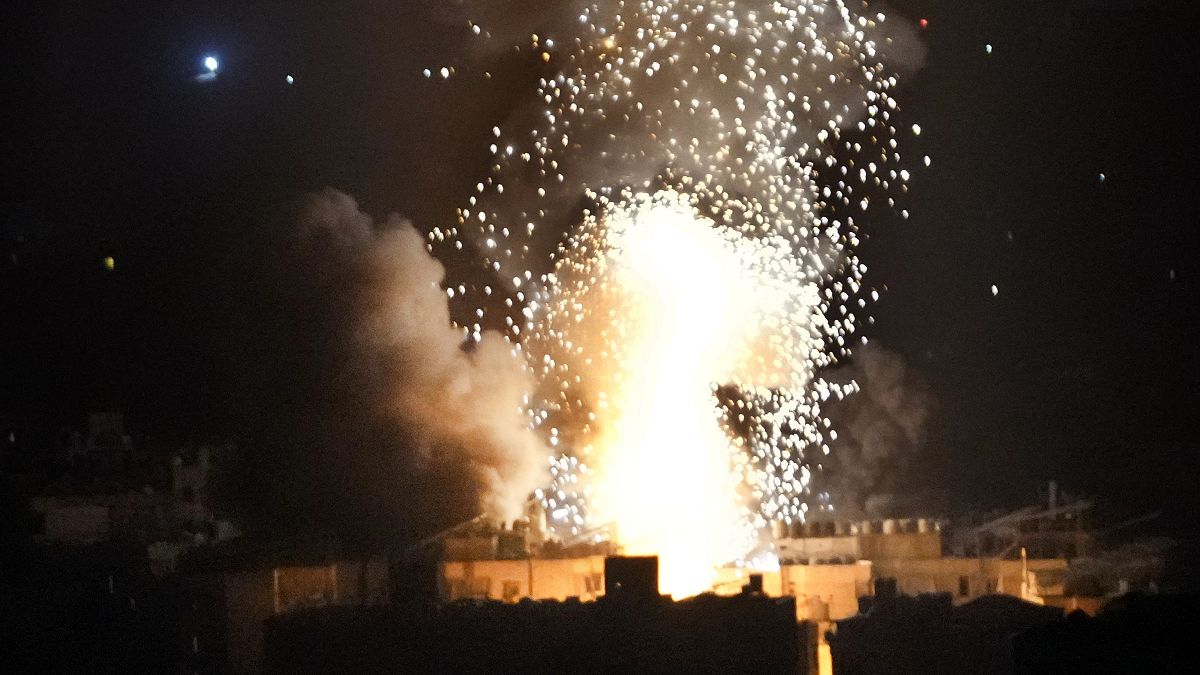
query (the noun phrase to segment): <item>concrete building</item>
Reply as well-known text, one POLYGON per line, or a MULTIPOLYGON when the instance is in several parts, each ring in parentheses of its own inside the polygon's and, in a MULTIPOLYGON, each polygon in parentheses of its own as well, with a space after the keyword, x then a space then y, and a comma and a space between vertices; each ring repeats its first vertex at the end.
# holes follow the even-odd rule
MULTIPOLYGON (((944 556, 940 525, 929 518, 873 521, 809 523, 777 526, 776 545, 782 565, 799 562, 803 568, 834 563, 869 562, 870 587, 856 589, 857 596, 871 595, 876 579, 893 579, 898 591, 909 595, 948 592, 956 605, 990 594, 1004 594, 1040 604, 1064 605, 1063 581, 1068 562, 1065 557, 1027 558, 1020 549, 1009 548, 995 556, 944 556)), ((845 618, 857 611, 854 603, 843 602, 838 605, 850 612, 845 614, 833 609, 831 619, 845 618)))
POLYGON ((948 557, 930 560, 881 559, 873 562, 875 578, 895 578, 897 590, 906 595, 916 595, 924 593, 948 593, 956 604, 961 604, 989 594, 1005 594, 1038 604, 1048 604, 1061 607, 1065 603, 1063 583, 1068 561, 1061 558, 1049 559, 1011 560, 988 558, 963 558, 948 557))
POLYGON ((32 498, 29 509, 41 519, 42 527, 36 538, 45 542, 84 546, 105 541, 124 528, 146 531, 161 527, 164 499, 152 491, 141 491, 120 489, 89 494, 46 494, 32 498))
MULTIPOLYGON (((944 557, 940 524, 928 519, 822 522, 776 525, 775 543, 781 565, 774 570, 720 569, 712 590, 719 595, 739 594, 755 574, 764 596, 793 599, 797 620, 813 622, 818 628, 820 673, 831 672, 831 656, 824 636, 837 622, 859 614, 860 598, 876 595, 880 591, 910 595, 939 593, 953 605, 963 605, 988 595, 1005 595, 1039 605, 1067 606, 1063 585, 1067 563, 1066 558, 1034 559, 991 557, 944 557)), ((515 602, 528 598, 533 600, 598 599, 604 586, 603 554, 577 549, 575 555, 536 538, 534 530, 519 523, 510 529, 476 522, 442 535, 438 576, 439 596, 444 602, 468 598, 515 602), (551 550, 558 558, 537 557, 551 550)))
POLYGON ((817 638, 811 624, 797 624, 791 599, 768 598, 752 589, 729 597, 705 595, 676 602, 658 595, 656 558, 609 558, 601 562, 609 587, 597 601, 452 602, 434 606, 326 607, 275 617, 267 621, 265 670, 269 673, 546 673, 792 673, 808 675, 814 670, 813 647, 817 638))
POLYGON ((582 600, 593 600, 603 594, 604 582, 604 556, 595 555, 577 558, 505 560, 448 561, 441 563, 439 578, 439 597, 448 601, 470 598, 500 600, 512 603, 525 598, 539 600, 565 600, 573 597, 582 600))
POLYGON ((268 618, 308 608, 348 605, 383 605, 389 601, 388 565, 385 557, 375 556, 365 560, 278 560, 277 565, 259 561, 236 564, 217 569, 189 569, 185 574, 195 610, 185 625, 190 629, 195 661, 199 664, 223 664, 221 669, 236 673, 254 673, 262 670, 263 626, 268 618))
MULTIPOLYGON (((1067 559, 1006 559, 998 557, 943 557, 940 527, 931 520, 811 523, 777 528, 776 545, 781 565, 776 570, 751 570, 728 568, 720 570, 712 591, 722 595, 738 593, 752 571, 761 573, 764 592, 773 597, 796 597, 798 618, 832 622, 858 613, 858 598, 873 594, 880 579, 906 594, 948 593, 956 605, 987 595, 1004 594, 1040 604, 1065 605, 1063 584, 1067 559)), ((470 529, 443 537, 439 571, 439 595, 444 601, 471 597, 514 602, 523 598, 539 599, 596 598, 603 587, 602 552, 548 558, 531 555, 521 544, 525 529, 494 529, 477 524, 470 529)))
POLYGON ((108 539, 112 528, 109 505, 106 500, 82 499, 39 498, 32 504, 34 512, 41 516, 43 525, 42 534, 44 540, 49 542, 82 545, 94 544, 108 539))
POLYGON ((898 559, 934 559, 942 557, 942 542, 940 528, 935 521, 928 519, 889 519, 878 521, 837 521, 794 523, 777 523, 775 527, 775 544, 781 562, 811 563, 852 562, 859 560, 898 559))

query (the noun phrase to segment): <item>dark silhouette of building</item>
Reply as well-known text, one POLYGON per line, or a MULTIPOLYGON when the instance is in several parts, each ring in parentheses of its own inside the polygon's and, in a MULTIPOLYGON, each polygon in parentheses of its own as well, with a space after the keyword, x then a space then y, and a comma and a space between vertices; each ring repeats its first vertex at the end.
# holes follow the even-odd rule
POLYGON ((835 675, 871 675, 887 673, 1011 673, 1013 666, 1009 639, 1015 633, 1032 627, 1048 625, 1062 618, 1060 608, 1040 606, 1005 595, 988 595, 955 607, 949 594, 928 594, 915 597, 883 595, 862 599, 864 613, 837 623, 837 629, 829 638, 835 675))
POLYGON ((524 600, 518 603, 466 600, 436 606, 326 607, 277 616, 266 621, 265 670, 270 673, 385 672, 430 673, 464 672, 481 673, 811 673, 815 664, 815 633, 810 624, 797 624, 794 598, 774 599, 751 592, 726 598, 708 594, 677 602, 658 595, 655 581, 652 594, 643 592, 649 564, 640 561, 608 565, 609 579, 624 579, 621 589, 607 588, 605 596, 594 602, 524 600))
POLYGON ((1132 593, 1113 599, 1094 619, 1081 611, 1074 612, 1061 621, 1027 630, 1016 635, 1013 640, 1014 673, 1047 673, 1200 673, 1196 636, 1200 612, 1200 600, 1193 596, 1163 595, 1147 595, 1132 593))

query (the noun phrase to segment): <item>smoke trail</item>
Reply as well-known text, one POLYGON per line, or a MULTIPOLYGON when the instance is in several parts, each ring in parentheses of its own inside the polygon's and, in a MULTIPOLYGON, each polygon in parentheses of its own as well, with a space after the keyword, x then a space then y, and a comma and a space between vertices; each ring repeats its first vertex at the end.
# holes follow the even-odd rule
MULTIPOLYGON (((326 331, 330 323, 344 326, 329 333, 318 348, 340 354, 330 388, 356 397, 356 405, 367 410, 345 410, 335 401, 326 411, 360 417, 406 437, 397 441, 409 455, 396 466, 419 473, 447 466, 471 481, 477 509, 506 520, 519 516, 530 492, 541 482, 548 452, 528 427, 522 409, 530 378, 500 335, 488 332, 464 348, 464 332, 452 326, 445 291, 441 289, 444 267, 426 252, 423 237, 410 224, 394 214, 380 224, 360 211, 354 199, 331 188, 310 197, 296 229, 288 264, 304 266, 289 272, 303 279, 293 299, 298 303, 330 304, 315 317, 326 331)), ((420 476, 383 475, 382 482, 393 481, 396 490, 420 489, 420 476)), ((387 471, 369 457, 356 456, 351 461, 387 471)), ((447 495, 425 495, 444 502, 447 495)))

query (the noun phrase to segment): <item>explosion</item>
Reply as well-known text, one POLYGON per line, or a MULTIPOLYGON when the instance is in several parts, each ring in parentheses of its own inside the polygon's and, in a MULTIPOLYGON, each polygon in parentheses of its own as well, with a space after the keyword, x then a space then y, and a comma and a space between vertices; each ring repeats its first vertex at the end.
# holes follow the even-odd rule
MULTIPOLYGON (((560 453, 550 458, 550 484, 539 492, 557 533, 566 539, 609 536, 628 553, 660 555, 661 587, 678 598, 711 588, 717 567, 771 555, 759 542, 770 521, 804 519, 814 502, 809 480, 837 434, 822 412, 822 403, 854 391, 823 379, 820 372, 846 354, 873 291, 863 286, 855 217, 893 190, 905 191, 909 173, 901 167, 895 122, 897 76, 884 65, 884 55, 904 54, 909 33, 883 30, 888 18, 860 3, 811 0, 598 0, 549 3, 578 9, 547 14, 570 19, 528 35, 528 46, 546 66, 533 103, 493 132, 494 165, 453 228, 431 231, 430 246, 475 247, 502 285, 457 288, 458 302, 476 302, 470 333, 477 341, 493 294, 504 297, 508 338, 540 383, 525 409, 530 423, 560 453)), ((493 40, 488 26, 472 22, 473 33, 493 40)))
POLYGON ((807 375, 788 366, 789 356, 818 347, 809 335, 788 332, 817 303, 816 290, 789 252, 750 239, 698 215, 682 194, 663 192, 656 195, 635 195, 605 208, 603 219, 587 218, 578 234, 583 242, 556 265, 554 295, 526 344, 552 371, 559 362, 573 364, 565 372, 579 383, 559 391, 576 393, 579 398, 558 397, 559 418, 566 409, 585 411, 586 422, 570 437, 569 447, 584 448, 594 472, 584 487, 589 490, 588 515, 594 521, 616 525, 611 533, 629 554, 658 554, 666 592, 689 594, 710 587, 714 561, 737 561, 756 544, 758 523, 752 518, 751 503, 740 489, 754 472, 740 446, 744 443, 724 429, 715 383, 735 383, 744 387, 790 385, 793 377, 807 375))

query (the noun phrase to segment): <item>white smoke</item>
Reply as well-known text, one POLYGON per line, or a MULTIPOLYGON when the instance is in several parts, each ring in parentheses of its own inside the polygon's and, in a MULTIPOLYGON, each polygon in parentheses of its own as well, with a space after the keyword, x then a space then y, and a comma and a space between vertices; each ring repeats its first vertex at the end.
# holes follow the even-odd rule
POLYGON ((393 214, 379 224, 360 210, 354 198, 330 188, 312 196, 299 224, 301 240, 322 246, 340 267, 333 273, 349 275, 350 285, 345 291, 356 296, 353 308, 352 352, 380 381, 384 397, 377 412, 396 418, 412 436, 421 452, 460 467, 479 486, 479 508, 490 516, 507 520, 520 516, 529 493, 540 484, 549 451, 528 427, 522 404, 533 382, 510 346, 497 332, 485 332, 472 350, 464 349, 464 333, 451 325, 447 293, 441 288, 444 266, 427 253, 422 235, 408 222, 393 214))

